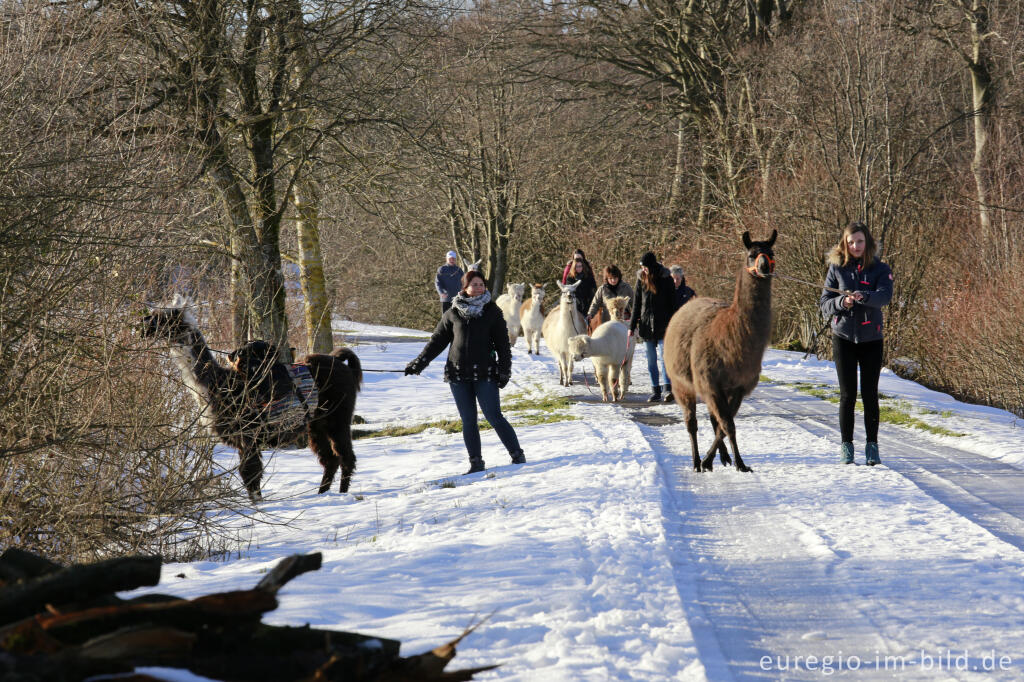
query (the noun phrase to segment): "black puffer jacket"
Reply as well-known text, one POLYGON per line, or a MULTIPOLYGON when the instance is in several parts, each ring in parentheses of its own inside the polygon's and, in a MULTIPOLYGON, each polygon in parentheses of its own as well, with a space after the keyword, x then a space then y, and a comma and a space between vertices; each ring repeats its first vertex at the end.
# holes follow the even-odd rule
POLYGON ((506 322, 501 309, 491 300, 484 307, 480 317, 467 319, 453 306, 442 317, 425 348, 411 364, 420 372, 450 344, 450 348, 444 372, 445 381, 470 381, 490 379, 496 381, 511 374, 511 353, 506 322))
POLYGON ((659 263, 654 267, 656 294, 647 290, 638 276, 634 291, 630 328, 644 341, 659 341, 663 339, 669 322, 676 309, 675 300, 675 287, 670 271, 659 263))

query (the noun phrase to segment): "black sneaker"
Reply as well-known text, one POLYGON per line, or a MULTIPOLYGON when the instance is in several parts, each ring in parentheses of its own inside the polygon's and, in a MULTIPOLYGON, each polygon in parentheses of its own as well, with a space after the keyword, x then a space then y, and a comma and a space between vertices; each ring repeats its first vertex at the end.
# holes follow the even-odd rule
POLYGON ((470 469, 463 475, 468 475, 485 471, 485 465, 482 459, 477 460, 470 460, 470 469))
POLYGON ((655 389, 648 399, 648 402, 660 402, 662 399, 662 393, 660 387, 655 389))
POLYGON ((519 452, 514 453, 510 453, 511 461, 512 464, 525 464, 526 462, 525 456, 522 450, 517 451, 519 452))

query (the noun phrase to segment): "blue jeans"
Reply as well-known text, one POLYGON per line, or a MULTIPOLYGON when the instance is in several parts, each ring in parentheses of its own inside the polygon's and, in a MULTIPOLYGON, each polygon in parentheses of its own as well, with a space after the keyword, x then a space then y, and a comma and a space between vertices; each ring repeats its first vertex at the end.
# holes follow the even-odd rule
POLYGON ((480 438, 476 406, 478 402, 484 416, 494 429, 499 438, 510 454, 520 452, 520 446, 513 428, 501 412, 498 384, 491 380, 478 380, 476 381, 452 381, 449 385, 462 421, 462 435, 471 460, 482 459, 480 438))
POLYGON ((662 386, 669 387, 670 383, 667 374, 664 357, 664 340, 657 341, 644 341, 647 357, 648 370, 652 385, 656 390, 662 386), (658 362, 660 358, 661 368, 661 377, 662 381, 659 384, 658 369, 658 362))

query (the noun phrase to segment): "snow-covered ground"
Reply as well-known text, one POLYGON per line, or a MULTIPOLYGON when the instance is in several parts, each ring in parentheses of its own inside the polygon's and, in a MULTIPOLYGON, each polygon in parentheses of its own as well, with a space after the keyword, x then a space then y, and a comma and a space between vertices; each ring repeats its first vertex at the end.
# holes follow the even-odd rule
MULTIPOLYGON (((965 435, 956 438, 882 423, 880 467, 863 467, 863 433, 858 419, 857 467, 839 465, 836 406, 797 389, 795 382, 836 385, 833 365, 774 350, 763 359, 765 380, 745 402, 737 420, 739 445, 752 475, 717 465, 713 473, 692 473, 689 440, 676 405, 643 403, 649 388, 642 347, 635 358, 631 401, 624 405, 602 404, 584 383, 562 389, 552 358, 528 356, 519 342, 506 400, 521 403, 556 394, 583 398, 560 411, 567 420, 528 425, 529 411, 511 415, 529 464, 512 466, 492 430, 483 432, 486 473, 462 477, 468 463, 460 435, 433 429, 412 436, 356 440, 358 467, 350 495, 316 495, 321 470, 308 450, 270 455, 259 514, 273 525, 237 523, 246 541, 229 560, 166 565, 158 591, 187 597, 252 586, 281 558, 294 553, 323 552, 323 568, 289 582, 268 622, 358 631, 401 640, 406 656, 427 650, 486 619, 462 644, 450 668, 499 663, 501 667, 478 678, 517 680, 654 680, 813 679, 835 675, 867 678, 1024 680, 1024 430, 1013 414, 965 404, 884 372, 880 388, 888 402, 924 421, 965 435)), ((369 371, 356 409, 370 428, 458 418, 442 377, 443 355, 419 377, 369 371)), ((426 333, 339 322, 367 369, 401 369, 421 349, 426 333)), ((710 430, 701 405, 701 447, 710 445, 710 430)), ((228 468, 237 463, 234 451, 222 450, 219 461, 228 468)), ((161 671, 168 680, 195 680, 192 676, 161 671)))

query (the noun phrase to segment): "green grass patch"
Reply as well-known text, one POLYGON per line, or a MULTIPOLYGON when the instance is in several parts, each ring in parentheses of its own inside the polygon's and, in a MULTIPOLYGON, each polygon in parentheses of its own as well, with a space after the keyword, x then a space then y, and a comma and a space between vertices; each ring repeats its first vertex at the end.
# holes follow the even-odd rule
POLYGON ((884 404, 880 406, 880 421, 919 429, 940 435, 956 437, 962 437, 968 435, 965 433, 952 431, 943 427, 929 424, 919 419, 904 411, 884 404))
POLYGON ((834 403, 839 403, 839 395, 838 390, 826 384, 814 384, 803 382, 798 382, 793 385, 799 392, 834 403))
MULTIPOLYGON (((460 433, 462 428, 461 420, 441 420, 405 426, 388 426, 378 429, 352 429, 353 439, 385 437, 402 437, 417 434, 432 428, 437 428, 446 433, 460 433)), ((487 429, 491 426, 484 421, 480 423, 481 429, 487 429)))
MULTIPOLYGON (((880 393, 880 422, 914 428, 945 436, 962 437, 968 434, 950 430, 943 427, 929 424, 911 414, 913 407, 909 401, 898 399, 880 393)), ((838 389, 829 385, 800 382, 792 384, 799 392, 825 400, 835 404, 839 404, 839 393, 838 389)), ((863 401, 857 400, 855 408, 858 412, 863 412, 863 401)), ((925 413, 935 413, 927 410, 921 410, 925 413)))
POLYGON ((513 396, 509 396, 510 400, 504 401, 503 410, 510 413, 533 411, 550 412, 562 411, 570 408, 572 404, 568 397, 549 395, 537 397, 527 397, 519 395, 513 396))
MULTIPOLYGON (((503 402, 503 411, 508 417, 510 422, 516 426, 528 426, 576 420, 580 418, 565 412, 573 405, 568 398, 550 395, 530 397, 523 393, 508 395, 503 402)), ((377 429, 353 429, 353 439, 388 437, 400 437, 414 435, 433 428, 439 429, 445 433, 460 433, 462 429, 462 420, 441 420, 402 426, 388 426, 377 429)), ((493 428, 481 415, 478 426, 482 430, 488 430, 493 428)))
POLYGON ((761 374, 759 377, 759 383, 774 383, 774 380, 767 376, 768 375, 761 374))

